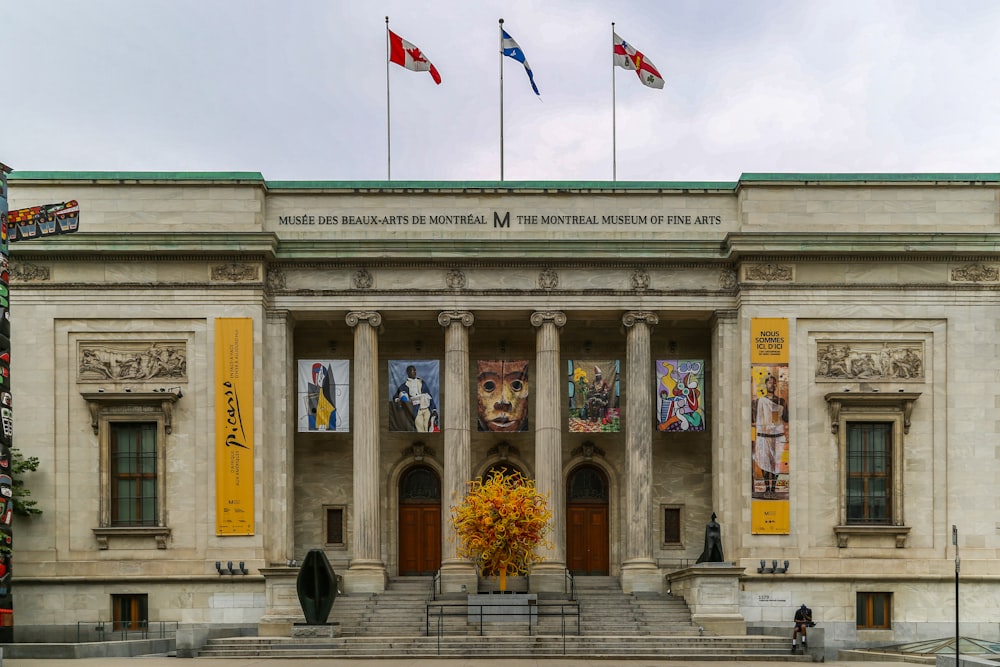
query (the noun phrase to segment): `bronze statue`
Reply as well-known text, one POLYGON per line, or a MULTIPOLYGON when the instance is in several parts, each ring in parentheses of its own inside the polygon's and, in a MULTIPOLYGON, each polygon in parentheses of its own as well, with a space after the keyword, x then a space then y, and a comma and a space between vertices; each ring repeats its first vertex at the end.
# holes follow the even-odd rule
POLYGON ((696 562, 698 563, 707 562, 724 562, 721 534, 721 525, 716 521, 717 516, 713 511, 710 522, 706 524, 704 550, 696 562))
POLYGON ((301 607, 304 613, 307 625, 325 625, 337 594, 336 576, 324 552, 319 549, 311 549, 303 562, 296 580, 296 587, 301 607))

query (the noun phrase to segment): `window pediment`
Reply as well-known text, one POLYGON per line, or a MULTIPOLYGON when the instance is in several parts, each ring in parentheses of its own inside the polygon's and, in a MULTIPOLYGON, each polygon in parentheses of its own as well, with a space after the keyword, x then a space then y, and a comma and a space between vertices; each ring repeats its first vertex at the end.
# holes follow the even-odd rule
POLYGON ((81 396, 87 401, 91 417, 91 425, 96 436, 99 432, 101 414, 110 414, 123 415, 134 414, 138 416, 145 414, 163 414, 164 430, 166 434, 172 433, 172 420, 173 406, 181 396, 180 392, 175 393, 171 391, 151 391, 147 392, 82 392, 81 396))
POLYGON ((839 433, 841 410, 846 409, 857 412, 862 412, 871 410, 884 411, 888 410, 901 412, 903 419, 903 434, 908 434, 910 428, 913 405, 920 396, 921 392, 911 392, 901 391, 892 393, 875 391, 865 392, 858 392, 840 391, 825 394, 831 425, 831 433, 835 435, 839 433))

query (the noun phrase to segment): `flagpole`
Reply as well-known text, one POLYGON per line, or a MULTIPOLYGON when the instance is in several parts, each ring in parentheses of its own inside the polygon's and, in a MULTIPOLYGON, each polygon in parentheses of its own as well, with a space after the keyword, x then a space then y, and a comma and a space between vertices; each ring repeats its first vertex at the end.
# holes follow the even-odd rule
POLYGON ((386 73, 387 127, 387 180, 391 181, 391 123, 390 100, 389 71, 390 58, 389 17, 385 16, 386 30, 386 73))
POLYGON ((500 180, 504 181, 504 107, 503 84, 503 31, 502 26, 505 19, 499 18, 499 31, 500 47, 499 51, 500 83, 500 180))
POLYGON ((612 82, 612 95, 613 107, 612 111, 613 125, 612 141, 613 155, 613 181, 616 181, 616 98, 615 75, 614 46, 614 33, 615 23, 611 22, 612 32, 612 82))

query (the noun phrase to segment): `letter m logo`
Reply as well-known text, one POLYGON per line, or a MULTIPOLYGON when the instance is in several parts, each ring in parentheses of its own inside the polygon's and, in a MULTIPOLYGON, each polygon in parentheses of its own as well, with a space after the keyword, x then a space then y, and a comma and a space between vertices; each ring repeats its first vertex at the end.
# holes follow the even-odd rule
POLYGON ((495 228, 510 228, 510 215, 509 211, 504 214, 502 219, 499 214, 494 210, 494 219, 493 223, 495 228))

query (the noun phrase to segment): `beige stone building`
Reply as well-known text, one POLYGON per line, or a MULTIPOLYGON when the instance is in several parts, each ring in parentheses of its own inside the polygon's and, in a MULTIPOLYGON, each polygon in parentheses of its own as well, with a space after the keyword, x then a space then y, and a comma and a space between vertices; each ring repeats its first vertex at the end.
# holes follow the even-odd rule
POLYGON ((279 628, 295 619, 294 566, 313 547, 325 550, 347 593, 381 591, 392 576, 438 573, 445 593, 480 585, 473 563, 459 557, 448 516, 470 480, 497 468, 517 469, 537 482, 553 509, 551 544, 525 584, 535 591, 559 591, 568 576, 616 576, 624 590, 681 594, 705 628, 727 631, 790 625, 794 608, 807 602, 832 646, 880 645, 954 635, 955 525, 961 557, 962 635, 1000 640, 1000 450, 996 412, 1000 399, 1000 176, 990 175, 748 174, 732 183, 268 182, 258 173, 11 173, 10 208, 76 199, 81 209, 79 233, 11 245, 12 384, 16 400, 14 445, 42 462, 26 479, 44 514, 15 522, 14 601, 17 633, 95 621, 175 621, 185 625, 279 628), (526 415, 481 431, 489 363, 508 362, 526 373, 519 388, 526 415), (412 403, 427 431, 399 429, 398 372, 408 364, 420 369, 435 405, 412 403), (697 566, 713 511, 721 527, 725 565, 697 566), (222 384, 235 365, 252 388, 235 409, 222 384), (234 447, 224 431, 237 413, 249 440, 234 447), (608 385, 601 409, 589 402, 598 367, 608 385), (228 348, 223 326, 246 326, 228 348))

